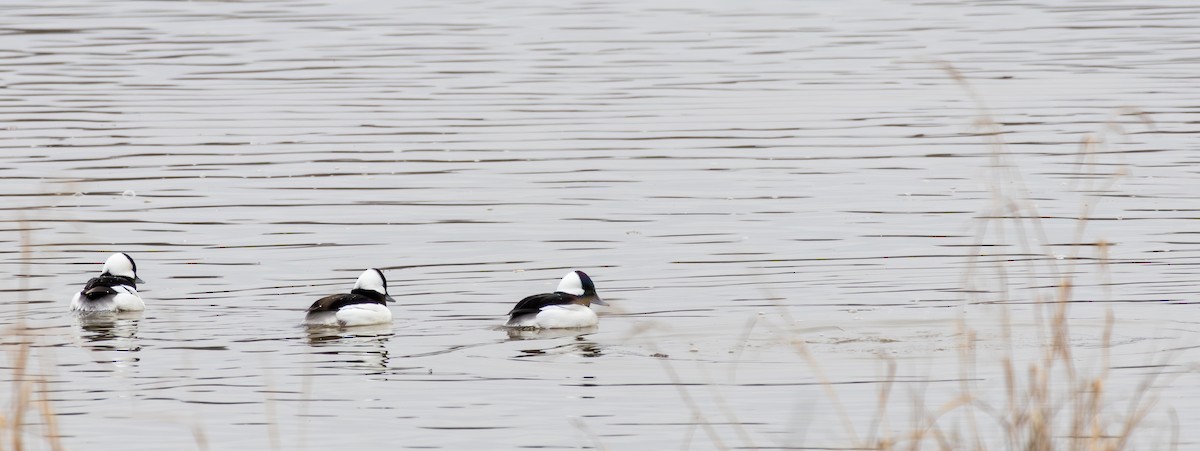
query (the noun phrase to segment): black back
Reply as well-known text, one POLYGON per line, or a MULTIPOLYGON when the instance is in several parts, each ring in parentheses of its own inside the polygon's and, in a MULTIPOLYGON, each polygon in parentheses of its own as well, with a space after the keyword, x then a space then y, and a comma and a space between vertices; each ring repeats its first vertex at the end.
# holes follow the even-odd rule
POLYGON ((529 296, 519 301, 516 305, 508 314, 513 317, 529 314, 536 314, 544 307, 552 305, 561 305, 574 303, 580 297, 567 293, 557 292, 529 296))
POLYGON ((89 280, 81 292, 88 300, 94 300, 106 296, 119 293, 111 287, 124 285, 136 289, 136 285, 133 279, 128 277, 114 276, 106 273, 98 277, 89 280))
POLYGON ((355 289, 348 294, 340 294, 328 296, 315 301, 306 312, 336 311, 345 306, 356 304, 367 304, 372 303, 386 305, 386 297, 382 294, 371 290, 355 289))

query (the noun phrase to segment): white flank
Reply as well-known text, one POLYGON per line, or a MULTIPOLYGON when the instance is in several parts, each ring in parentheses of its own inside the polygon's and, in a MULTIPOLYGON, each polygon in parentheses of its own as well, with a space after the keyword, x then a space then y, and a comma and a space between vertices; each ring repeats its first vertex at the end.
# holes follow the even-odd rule
POLYGON ((335 311, 319 311, 317 312, 311 312, 307 313, 303 324, 307 326, 339 327, 335 311))
POLYGON ((92 300, 88 300, 81 292, 75 293, 70 305, 70 310, 83 313, 103 312, 143 311, 145 307, 144 302, 132 287, 122 285, 111 287, 119 293, 92 300))
POLYGON ((575 304, 566 304, 564 305, 554 305, 543 307, 540 312, 535 315, 525 315, 509 321, 506 325, 512 327, 557 328, 578 328, 594 326, 598 324, 598 318, 594 311, 586 306, 575 304))
POLYGON ((390 323, 392 319, 392 313, 387 307, 379 304, 371 303, 367 304, 353 304, 345 306, 334 312, 328 311, 307 313, 304 324, 308 326, 341 327, 349 327, 390 323))
POLYGON ((339 324, 346 327, 386 323, 392 321, 392 313, 386 306, 378 304, 371 303, 369 304, 352 304, 341 308, 335 313, 339 324))

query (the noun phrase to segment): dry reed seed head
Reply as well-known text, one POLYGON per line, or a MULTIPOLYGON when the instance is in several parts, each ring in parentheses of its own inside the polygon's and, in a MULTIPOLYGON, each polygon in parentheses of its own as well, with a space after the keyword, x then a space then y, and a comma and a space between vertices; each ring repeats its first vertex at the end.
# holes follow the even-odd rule
POLYGON ((648 323, 640 323, 631 328, 631 334, 640 334, 645 333, 655 328, 656 326, 652 324, 648 323))

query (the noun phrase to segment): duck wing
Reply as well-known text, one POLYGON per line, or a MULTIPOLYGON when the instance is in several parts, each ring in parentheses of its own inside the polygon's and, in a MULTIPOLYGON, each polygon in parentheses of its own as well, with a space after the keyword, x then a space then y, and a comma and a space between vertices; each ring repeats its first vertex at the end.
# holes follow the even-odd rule
POLYGON ((90 279, 81 292, 87 299, 94 300, 105 296, 118 294, 120 292, 112 287, 126 285, 132 287, 134 286, 130 278, 102 275, 102 276, 90 279))
POLYGON ((378 301, 355 293, 348 294, 339 294, 327 296, 315 301, 307 310, 307 312, 336 311, 343 307, 348 305, 368 303, 382 303, 378 301))
POLYGON ((510 316, 518 316, 528 314, 535 314, 543 308, 547 306, 569 304, 573 303, 577 297, 568 293, 556 292, 554 293, 546 293, 529 296, 518 302, 508 314, 510 316))

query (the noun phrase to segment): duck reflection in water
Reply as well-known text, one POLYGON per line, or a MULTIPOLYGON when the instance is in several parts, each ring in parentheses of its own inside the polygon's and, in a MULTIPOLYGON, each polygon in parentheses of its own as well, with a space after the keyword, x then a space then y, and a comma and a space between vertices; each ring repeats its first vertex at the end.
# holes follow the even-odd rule
POLYGON ((131 312, 98 312, 77 316, 76 321, 80 328, 79 338, 89 345, 93 350, 108 351, 136 352, 140 350, 137 340, 138 327, 142 317, 142 311, 133 311, 131 312))
POLYGON ((510 341, 554 340, 553 345, 546 348, 536 349, 520 349, 521 354, 515 357, 527 357, 543 355, 568 354, 575 353, 583 357, 599 357, 603 355, 602 348, 595 342, 587 339, 587 335, 596 332, 599 328, 593 327, 570 329, 535 329, 505 328, 510 341), (563 344, 561 339, 573 337, 572 341, 563 344))
POLYGON ((568 337, 582 337, 599 331, 597 326, 578 328, 568 329, 544 329, 503 327, 502 329, 506 331, 510 341, 523 340, 554 339, 568 337))
POLYGON ((391 323, 337 329, 321 327, 307 327, 307 340, 310 347, 317 348, 313 354, 323 356, 331 356, 329 360, 321 362, 330 366, 367 369, 372 373, 377 373, 388 368, 389 355, 386 344, 393 335, 391 323))

